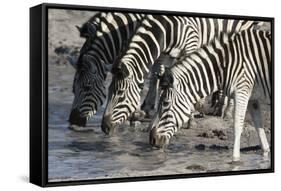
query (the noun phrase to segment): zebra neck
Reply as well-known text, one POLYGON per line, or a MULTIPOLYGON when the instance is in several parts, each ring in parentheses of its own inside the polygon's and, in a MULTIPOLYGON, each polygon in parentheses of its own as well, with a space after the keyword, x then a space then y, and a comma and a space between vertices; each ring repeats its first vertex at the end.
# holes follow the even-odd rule
POLYGON ((83 48, 83 52, 91 54, 96 56, 97 63, 103 65, 104 63, 109 64, 114 64, 116 61, 123 53, 122 53, 132 35, 135 34, 136 29, 142 20, 143 16, 138 14, 125 13, 109 13, 104 15, 101 18, 99 22, 99 26, 96 33, 95 37, 90 39, 91 42, 83 48))
POLYGON ((95 51, 89 51, 88 50, 87 55, 90 55, 92 59, 90 63, 91 66, 88 68, 95 68, 97 69, 97 73, 104 79, 105 79, 108 71, 110 71, 109 67, 108 66, 112 64, 107 64, 108 62, 107 63, 104 61, 104 57, 100 55, 95 51))
POLYGON ((216 91, 220 89, 223 85, 224 79, 225 51, 225 47, 217 44, 211 46, 205 46, 197 51, 187 56, 173 66, 171 70, 173 75, 177 82, 175 83, 180 85, 179 89, 183 90, 192 103, 195 103, 216 91))

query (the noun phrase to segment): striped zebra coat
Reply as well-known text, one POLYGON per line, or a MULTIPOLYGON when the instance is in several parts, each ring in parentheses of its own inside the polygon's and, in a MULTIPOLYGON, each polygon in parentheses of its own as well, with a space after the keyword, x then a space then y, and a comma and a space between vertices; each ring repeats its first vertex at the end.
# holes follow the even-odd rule
POLYGON ((135 32, 135 31, 145 15, 139 14, 130 14, 132 13, 125 14, 116 12, 112 13, 100 13, 94 16, 79 29, 81 37, 85 37, 86 41, 80 51, 80 54, 76 62, 70 58, 71 64, 75 67, 76 71, 73 84, 74 102, 73 100, 72 109, 69 117, 70 129, 72 129, 85 126, 89 118, 94 115, 104 102, 106 97, 106 75, 110 68, 107 66, 111 66, 116 60, 122 52, 128 41, 135 32))
POLYGON ((177 57, 181 55, 187 55, 202 45, 208 42, 216 36, 219 36, 222 31, 231 33, 246 29, 253 25, 254 21, 231 20, 215 19, 199 18, 175 16, 153 15, 147 15, 133 37, 132 37, 125 54, 115 66, 112 72, 114 74, 112 82, 109 89, 108 102, 106 110, 104 114, 102 125, 102 130, 107 134, 112 134, 116 126, 122 123, 130 117, 134 111, 138 110, 140 105, 140 92, 143 86, 145 75, 148 73, 149 69, 162 53, 168 54, 173 57, 177 57))
POLYGON ((170 139, 189 118, 194 105, 197 101, 218 90, 222 89, 225 95, 229 96, 234 98, 234 139, 233 160, 239 160, 240 154, 240 141, 247 105, 252 116, 254 124, 258 133, 265 156, 267 156, 269 151, 269 147, 264 130, 262 126, 262 118, 258 100, 250 100, 252 90, 258 86, 262 87, 263 92, 266 97, 271 98, 271 74, 272 70, 271 55, 271 32, 259 31, 251 29, 238 33, 234 38, 225 35, 208 45, 185 57, 179 62, 174 65, 171 69, 166 71, 161 82, 162 92, 158 109, 158 112, 151 125, 150 140, 150 144, 163 147, 168 144, 170 139))

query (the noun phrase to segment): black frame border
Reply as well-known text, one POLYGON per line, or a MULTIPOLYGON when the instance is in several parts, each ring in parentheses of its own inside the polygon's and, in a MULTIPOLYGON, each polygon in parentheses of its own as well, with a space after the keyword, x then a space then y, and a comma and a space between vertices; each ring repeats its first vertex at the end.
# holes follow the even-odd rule
POLYGON ((221 14, 199 13, 142 9, 128 8, 106 7, 60 4, 54 4, 44 3, 30 8, 30 182, 39 186, 45 187, 79 185, 126 182, 141 181, 188 178, 222 176, 251 174, 270 173, 274 172, 275 166, 274 154, 275 150, 274 129, 275 125, 274 114, 275 88, 274 75, 275 62, 274 55, 275 48, 274 45, 274 33, 275 35, 274 26, 275 22, 273 17, 260 17, 252 16, 230 15, 221 14), (272 81, 271 120, 271 168, 267 169, 252 170, 234 171, 214 172, 187 174, 150 176, 136 177, 130 177, 103 179, 81 180, 54 182, 48 182, 48 9, 80 10, 81 11, 115 11, 135 13, 158 14, 191 16, 196 17, 204 17, 228 19, 237 19, 254 20, 271 22, 272 39, 272 69, 271 73, 272 81))

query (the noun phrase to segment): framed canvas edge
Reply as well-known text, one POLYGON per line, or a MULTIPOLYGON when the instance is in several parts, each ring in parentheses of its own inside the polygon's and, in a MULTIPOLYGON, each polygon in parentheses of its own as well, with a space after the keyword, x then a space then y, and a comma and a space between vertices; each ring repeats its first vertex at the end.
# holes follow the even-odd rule
MULTIPOLYGON (((274 101, 275 103, 274 90, 274 42, 275 26, 274 28, 275 21, 274 17, 243 16, 239 15, 215 14, 171 11, 155 10, 128 8, 106 7, 79 5, 58 4, 48 3, 44 3, 30 8, 30 10, 36 7, 40 7, 42 11, 41 27, 42 31, 41 47, 42 47, 41 53, 41 65, 42 69, 41 74, 42 96, 41 98, 42 102, 42 111, 41 142, 41 157, 42 157, 40 173, 41 181, 37 182, 30 181, 30 182, 42 187, 66 186, 79 185, 109 183, 133 182, 138 181, 163 180, 170 179, 189 178, 223 176, 269 173, 275 172, 274 148, 275 144, 274 137, 274 101), (237 171, 212 172, 188 174, 166 175, 153 176, 133 177, 102 179, 80 180, 53 182, 48 182, 48 9, 66 9, 77 10, 100 11, 111 11, 134 12, 138 12, 156 14, 164 14, 183 15, 190 16, 207 17, 229 19, 236 19, 255 20, 271 22, 272 39, 272 52, 271 50, 272 58, 272 88, 271 111, 271 168, 267 169, 262 169, 237 171)), ((30 71, 33 64, 31 58, 31 51, 30 54, 30 71)), ((34 101, 30 99, 30 108, 35 107, 32 103, 34 101)), ((35 128, 30 126, 30 135, 35 128)), ((32 74, 30 72, 30 85, 31 83, 32 74)), ((32 110, 30 110, 30 122, 32 114, 32 110)), ((30 160, 34 157, 30 152, 30 160)), ((30 92, 32 92, 32 86, 30 86, 30 92)), ((30 34, 30 45, 32 38, 30 34)), ((30 150, 33 145, 30 144, 30 150)), ((31 136, 30 138, 30 142, 31 143, 31 136)), ((31 168, 31 161, 30 166, 31 168)))
POLYGON ((43 85, 41 81, 42 77, 42 65, 43 67, 42 58, 43 54, 42 49, 42 14, 42 6, 38 5, 30 9, 30 56, 29 54, 30 60, 30 82, 29 80, 30 86, 30 128, 29 133, 30 137, 29 146, 30 151, 29 156, 30 156, 29 163, 29 180, 30 182, 43 187, 43 179, 42 173, 44 170, 42 164, 44 160, 42 154, 45 150, 41 147, 45 144, 42 140, 42 133, 43 129, 42 122, 42 111, 43 109, 41 104, 42 102, 42 95, 43 85))

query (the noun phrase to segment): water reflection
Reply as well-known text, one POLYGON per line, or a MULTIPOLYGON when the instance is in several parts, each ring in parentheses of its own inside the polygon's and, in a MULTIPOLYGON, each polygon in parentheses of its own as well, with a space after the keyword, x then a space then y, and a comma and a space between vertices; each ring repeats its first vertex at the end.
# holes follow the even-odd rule
MULTIPOLYGON (((172 174, 201 173, 207 172, 230 171, 260 169, 270 168, 270 160, 264 160, 260 153, 260 146, 255 146, 243 147, 241 150, 241 162, 237 163, 231 162, 232 151, 231 144, 221 141, 214 144, 209 142, 202 138, 192 137, 189 135, 194 131, 200 131, 200 129, 196 130, 183 130, 176 136, 172 139, 170 145, 165 150, 161 150, 151 147, 148 142, 149 132, 143 130, 143 128, 135 128, 124 125, 117 129, 115 136, 104 135, 100 128, 100 123, 101 113, 89 122, 89 126, 93 126, 94 131, 90 132, 74 132, 69 130, 67 121, 69 105, 57 105, 53 104, 49 109, 49 156, 48 160, 49 168, 49 181, 93 179, 118 177, 159 175, 172 174)), ((142 126, 146 127, 148 124, 143 123, 142 126)))

